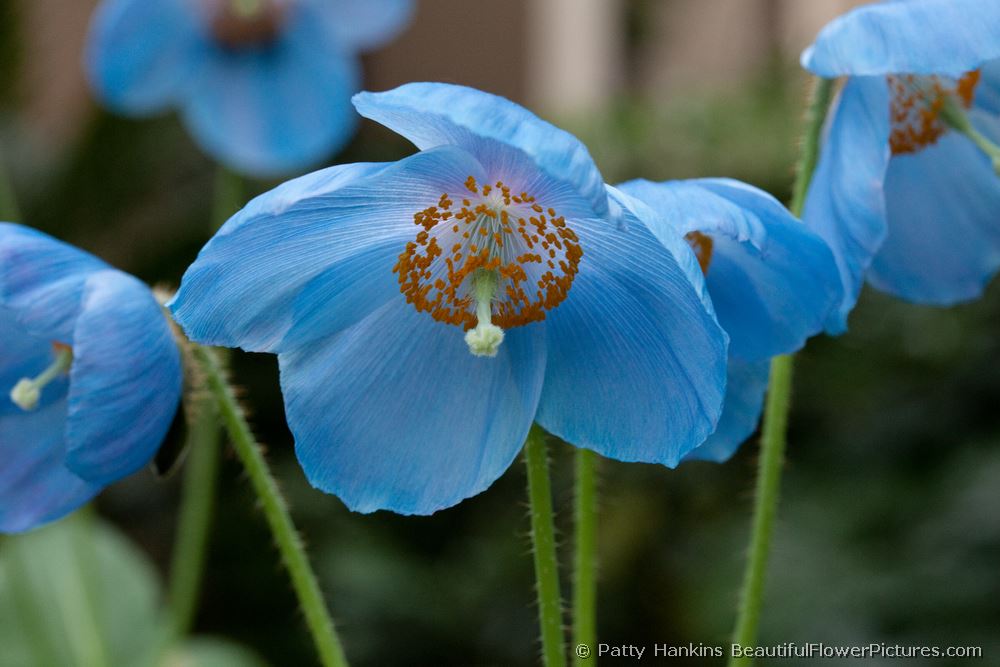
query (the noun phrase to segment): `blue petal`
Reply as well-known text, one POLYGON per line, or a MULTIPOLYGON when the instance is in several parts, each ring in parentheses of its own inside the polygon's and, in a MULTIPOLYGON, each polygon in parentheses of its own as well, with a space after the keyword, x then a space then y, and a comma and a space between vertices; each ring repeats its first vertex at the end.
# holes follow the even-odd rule
POLYGON ((811 232, 770 195, 748 185, 724 179, 702 179, 660 183, 638 180, 620 185, 621 189, 645 202, 659 214, 649 227, 658 236, 701 232, 713 239, 713 250, 706 280, 719 321, 730 337, 730 354, 745 360, 761 360, 800 349, 808 337, 820 331, 831 308, 840 300, 840 282, 834 258, 824 241, 811 232))
POLYGON ((74 336, 67 425, 66 466, 81 477, 94 483, 109 483, 132 473, 147 463, 159 447, 172 421, 180 399, 181 373, 179 353, 163 312, 146 286, 130 276, 114 270, 96 272, 88 279, 74 336))
POLYGON ((1000 57, 1000 3, 993 0, 910 0, 905 2, 889 2, 863 6, 835 19, 821 31, 814 44, 802 54, 802 66, 818 75, 828 77, 843 75, 879 75, 898 73, 958 75, 977 68, 983 63, 1000 57))
POLYGON ((701 460, 722 463, 729 459, 737 450, 755 431, 761 415, 769 377, 770 360, 746 362, 731 357, 729 362, 724 409, 715 432, 702 444, 684 456, 684 461, 701 460))
POLYGON ((530 155, 540 168, 554 178, 568 184, 590 203, 594 211, 601 216, 609 215, 609 205, 602 177, 584 145, 572 135, 542 120, 524 108, 504 98, 462 86, 437 83, 410 83, 389 91, 378 93, 364 92, 354 96, 354 103, 361 115, 376 121, 405 136, 421 149, 447 144, 463 146, 479 158, 483 139, 499 141, 515 147, 530 155))
POLYGON ((63 466, 63 429, 67 407, 64 399, 32 411, 0 416, 0 458, 4 463, 0 468, 0 533, 22 532, 62 517, 90 500, 102 487, 83 481, 63 466))
POLYGON ((980 70, 982 76, 975 90, 975 107, 987 113, 996 115, 1000 114, 1000 60, 995 60, 985 64, 980 70))
POLYGON ((412 0, 302 0, 303 4, 312 5, 317 12, 317 16, 328 22, 328 29, 342 47, 354 51, 362 51, 377 48, 393 38, 411 21, 415 4, 412 0))
POLYGON ((89 273, 107 268, 105 264, 91 255, 40 232, 13 223, 0 223, 0 307, 9 308, 16 316, 21 326, 39 337, 66 344, 70 343, 84 283, 89 273))
POLYGON ((885 206, 883 184, 890 157, 889 104, 887 83, 883 78, 851 77, 831 110, 831 118, 817 167, 808 194, 803 217, 805 224, 825 240, 833 252, 841 277, 844 301, 831 314, 826 327, 830 333, 840 333, 846 330, 848 315, 853 308, 861 289, 866 271, 886 234, 885 206))
MULTIPOLYGON (((871 266, 869 280, 875 287, 905 299, 925 304, 948 305, 977 298, 1000 267, 1000 182, 988 158, 963 136, 950 132, 933 145, 913 154, 894 157, 890 164, 885 186, 889 234, 871 266)), ((978 123, 983 130, 990 121, 993 137, 1000 138, 1000 121, 981 116, 978 123)))
POLYGON ((180 290, 170 306, 178 322, 193 339, 206 344, 239 347, 254 351, 280 351, 329 335, 355 323, 401 293, 392 268, 406 244, 416 235, 412 214, 436 203, 444 192, 454 191, 470 174, 480 179, 483 168, 462 149, 444 147, 422 152, 394 164, 362 164, 333 167, 292 181, 253 200, 226 224, 206 246, 184 276, 180 290))
POLYGON ((356 115, 351 107, 349 96, 359 88, 360 75, 357 62, 343 50, 326 29, 327 24, 313 7, 299 6, 290 16, 278 41, 266 49, 233 52, 217 49, 207 58, 196 84, 182 102, 184 118, 194 136, 205 150, 234 169, 256 176, 272 176, 306 168, 330 156, 346 143, 356 127, 356 115))
POLYGON ((548 316, 548 365, 537 421, 545 429, 571 443, 623 461, 656 462, 672 466, 713 431, 721 411, 726 371, 726 337, 703 298, 705 285, 693 254, 679 235, 669 244, 656 239, 641 220, 655 216, 643 203, 613 192, 625 215, 626 228, 617 228, 599 220, 567 220, 579 237, 583 253, 580 268, 565 301, 548 316))
POLYGON ((353 327, 332 338, 280 354, 281 380, 289 425, 295 437, 297 455, 312 485, 336 495, 351 509, 362 512, 387 509, 406 514, 429 514, 483 491, 507 469, 521 447, 534 417, 545 369, 544 324, 509 330, 496 358, 473 357, 468 351, 461 328, 442 324, 409 306, 400 295, 353 327))
POLYGON ((198 74, 204 52, 198 45, 204 39, 197 12, 184 0, 106 0, 98 7, 91 25, 85 60, 87 73, 91 84, 103 103, 123 113, 143 114, 165 108, 171 104, 198 74))

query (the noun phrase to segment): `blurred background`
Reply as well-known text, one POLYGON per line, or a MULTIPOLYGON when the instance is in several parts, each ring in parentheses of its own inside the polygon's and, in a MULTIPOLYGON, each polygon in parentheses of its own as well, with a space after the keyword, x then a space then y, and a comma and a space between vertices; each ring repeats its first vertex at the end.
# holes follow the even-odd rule
MULTIPOLYGON (((912 307, 867 290, 851 319, 850 334, 814 340, 800 357, 781 510, 768 580, 761 643, 980 645, 986 657, 1000 655, 1000 283, 979 302, 947 310, 912 307)), ((725 175, 740 178, 787 200, 807 82, 797 65, 798 54, 826 21, 858 2, 838 0, 421 0, 413 23, 399 39, 364 59, 367 89, 382 90, 414 79, 460 82, 507 96, 579 135, 609 182, 725 175)), ((271 355, 238 355, 233 369, 308 546, 349 655, 358 665, 530 665, 539 653, 523 467, 519 462, 486 493, 428 518, 352 514, 335 498, 310 489, 295 461, 271 355)), ((175 284, 206 238, 214 169, 173 116, 127 120, 101 111, 88 94, 79 61, 94 0, 0 0, 0 157, 14 180, 26 224, 41 228, 151 282, 175 284)), ((599 638, 608 643, 726 644, 733 622, 751 508, 757 442, 751 441, 728 464, 688 463, 676 469, 601 461, 599 638)), ((314 665, 312 646, 239 464, 226 454, 196 632, 236 639, 273 665, 314 665)), ((103 493, 96 510, 125 535, 149 579, 168 575, 181 474, 163 482, 145 471, 103 493)), ((367 121, 350 145, 330 162, 395 160, 414 150, 406 141, 367 121)), ((566 563, 569 557, 572 449, 553 442, 554 486, 566 563)), ((0 640, 0 665, 20 665, 0 640)), ((675 664, 711 664, 711 659, 677 660, 675 664)), ((252 181, 251 194, 274 185, 252 181)))

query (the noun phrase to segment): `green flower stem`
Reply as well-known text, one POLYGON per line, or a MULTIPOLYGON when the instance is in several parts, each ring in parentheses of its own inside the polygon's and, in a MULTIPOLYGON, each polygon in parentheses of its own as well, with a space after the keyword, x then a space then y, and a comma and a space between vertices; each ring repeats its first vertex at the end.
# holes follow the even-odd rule
MULTIPOLYGON (((763 600, 764 584, 778 503, 782 470, 787 438, 787 426, 790 407, 793 369, 793 356, 785 355, 776 357, 772 360, 761 442, 761 451, 755 492, 756 496, 750 544, 740 601, 740 606, 732 642, 743 646, 756 644, 763 600)), ((817 78, 806 117, 806 125, 790 210, 797 217, 801 217, 807 192, 818 160, 822 128, 833 96, 834 80, 817 78)), ((751 664, 751 658, 730 658, 729 666, 751 664)))
POLYGON ((193 624, 206 558, 208 539, 214 510, 217 473, 219 465, 220 431, 214 398, 209 394, 195 398, 198 403, 188 436, 184 483, 179 518, 171 567, 168 597, 172 619, 172 636, 177 639, 189 633, 193 624))
MULTIPOLYGON (((596 570, 597 534, 597 472, 598 454, 581 448, 576 450, 575 503, 574 507, 575 521, 574 585, 573 614, 574 646, 585 645, 593 649, 596 644, 596 601, 597 593, 596 570)), ((583 658, 577 653, 574 661, 579 667, 588 664, 591 658, 583 658)))
POLYGON ((548 667, 566 667, 566 655, 563 628, 562 603, 559 584, 553 509, 547 449, 545 439, 547 434, 539 427, 533 424, 524 447, 527 470, 531 525, 531 534, 536 575, 539 615, 543 655, 543 666, 548 667))
POLYGON ((241 408, 226 379, 215 352, 207 348, 195 345, 192 353, 205 375, 207 388, 215 398, 220 415, 235 450, 244 467, 258 498, 300 603, 322 664, 326 667, 346 667, 347 661, 301 540, 292 521, 287 505, 270 471, 261 449, 255 440, 241 408))

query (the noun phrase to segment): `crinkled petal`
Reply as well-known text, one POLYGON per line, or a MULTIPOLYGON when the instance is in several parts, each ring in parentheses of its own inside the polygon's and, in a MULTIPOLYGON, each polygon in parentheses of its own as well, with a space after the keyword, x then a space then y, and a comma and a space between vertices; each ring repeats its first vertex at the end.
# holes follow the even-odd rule
POLYGON ((721 411, 725 381, 727 338, 703 298, 705 285, 693 254, 679 234, 671 244, 659 241, 640 220, 655 216, 645 205, 617 193, 613 195, 625 214, 626 227, 609 226, 601 220, 567 220, 579 237, 583 255, 579 270, 566 299, 547 317, 548 359, 544 389, 536 419, 543 428, 568 442, 623 461, 655 462, 673 466, 713 431, 721 411))
POLYGON ((820 76, 858 75, 862 76, 898 73, 958 75, 977 68, 983 63, 1000 57, 1000 3, 995 0, 910 0, 865 5, 839 17, 823 28, 813 45, 802 54, 802 66, 820 76))
POLYGON ((67 344, 71 342, 73 327, 86 277, 90 272, 107 268, 105 264, 93 256, 38 231, 13 223, 0 223, 0 307, 5 307, 15 314, 20 325, 37 336, 67 344))
POLYGON ((841 277, 844 295, 840 307, 833 310, 827 324, 829 333, 842 333, 847 328, 847 318, 859 295, 866 271, 886 234, 885 204, 883 185, 890 158, 889 136, 888 89, 885 78, 850 78, 833 107, 819 162, 809 189, 803 217, 805 224, 825 240, 833 252, 841 277))
POLYGON ((159 447, 171 423, 179 403, 182 379, 179 352, 162 310, 147 287, 132 277, 113 269, 92 274, 86 284, 81 311, 75 327, 66 434, 67 439, 66 466, 82 478, 97 483, 108 483, 128 475, 147 463, 159 447))
MULTIPOLYGON (((1000 267, 1000 181, 993 170, 990 160, 965 137, 952 132, 918 153, 894 157, 890 164, 885 186, 887 206, 888 236, 875 258, 868 277, 874 287, 908 300, 924 304, 948 305, 977 298, 1000 267)), ((991 123, 993 136, 1000 138, 1000 121, 982 116, 978 124, 991 123)))
POLYGON ((482 177, 482 167, 461 148, 443 147, 414 155, 395 164, 362 164, 337 166, 296 179, 258 197, 225 224, 189 268, 170 307, 180 325, 197 342, 264 352, 288 349, 334 333, 357 322, 400 293, 397 278, 392 269, 407 242, 415 238, 414 213, 437 203, 443 193, 453 191, 469 176, 482 177))
POLYGON ((163 109, 175 102, 182 91, 197 78, 205 57, 204 38, 198 14, 187 0, 105 0, 97 9, 90 28, 85 59, 86 69, 91 85, 103 103, 122 113, 142 114, 163 109))
POLYGON ((697 232, 708 235, 714 243, 706 280, 719 321, 730 337, 730 355, 746 360, 761 360, 800 349, 808 337, 822 330, 826 318, 840 296, 840 281, 833 255, 823 240, 810 231, 769 194, 745 184, 727 179, 701 179, 660 183, 638 180, 620 185, 621 189, 645 202, 659 214, 649 225, 655 235, 697 232))
POLYGON ((84 504, 100 490, 101 486, 86 482, 70 472, 63 464, 63 428, 65 423, 67 406, 65 398, 32 411, 0 416, 0 459, 4 462, 0 469, 0 533, 14 533, 21 532, 60 518, 84 504))
POLYGON ((461 145, 480 158, 482 139, 499 141, 513 146, 530 155, 540 168, 552 177, 570 185, 587 201, 599 216, 609 215, 609 204, 601 175, 585 146, 572 135, 542 120, 524 108, 504 98, 466 87, 448 84, 423 82, 406 84, 392 90, 380 93, 362 92, 352 98, 359 113, 386 126, 408 138, 421 149, 447 144, 461 145))
POLYGON ((256 176, 273 176, 304 169, 329 157, 347 142, 356 127, 356 117, 349 98, 359 87, 360 75, 357 62, 329 34, 318 10, 307 5, 295 8, 277 42, 266 49, 229 52, 218 49, 206 61, 197 85, 183 101, 183 115, 191 131, 205 150, 234 169, 256 176))
POLYGON ((683 460, 703 460, 721 463, 727 461, 737 450, 755 431, 761 415, 769 377, 770 360, 746 362, 731 358, 729 364, 724 409, 716 431, 702 444, 687 454, 683 460))
POLYGON ((414 0, 300 0, 315 7, 318 16, 328 23, 328 29, 342 47, 354 51, 370 50, 381 46, 399 34, 411 20, 415 6, 414 0))
POLYGON ((280 354, 281 380, 289 425, 295 437, 297 455, 312 485, 338 496, 352 510, 363 512, 386 509, 405 514, 427 514, 453 505, 484 490, 507 469, 521 447, 533 420, 545 370, 544 324, 537 324, 509 330, 495 358, 474 357, 468 350, 460 328, 439 323, 426 314, 418 312, 399 296, 353 327, 334 337, 280 354))

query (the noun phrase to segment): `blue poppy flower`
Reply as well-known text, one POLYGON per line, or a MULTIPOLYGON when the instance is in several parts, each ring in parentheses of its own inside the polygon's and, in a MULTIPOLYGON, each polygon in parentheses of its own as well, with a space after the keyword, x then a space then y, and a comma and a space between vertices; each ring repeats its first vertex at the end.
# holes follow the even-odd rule
POLYGON ((862 6, 825 26, 814 44, 802 54, 803 67, 822 77, 848 77, 832 110, 819 163, 806 204, 803 220, 829 242, 837 257, 845 290, 844 300, 827 327, 833 332, 842 332, 865 278, 876 288, 918 303, 948 305, 977 298, 1000 266, 1000 182, 994 169, 1000 163, 994 142, 1000 140, 1000 5, 996 0, 913 0, 862 6))
POLYGON ((714 318, 698 265, 679 234, 656 241, 646 225, 655 215, 645 205, 605 185, 586 149, 576 138, 504 99, 461 86, 417 82, 384 93, 356 95, 357 110, 409 138, 421 151, 393 164, 343 164, 293 180, 252 201, 220 229, 186 273, 171 308, 178 322, 195 341, 278 354, 286 411, 301 464, 312 485, 337 495, 353 510, 428 514, 484 490, 513 462, 533 421, 564 440, 616 459, 674 465, 714 429, 721 409, 725 377, 726 336, 714 318))
POLYGON ((110 267, 96 258, 37 231, 9 223, 0 224, 0 410, 0 532, 20 532, 61 517, 88 501, 104 486, 137 470, 153 456, 171 423, 179 401, 181 386, 180 357, 164 313, 147 287, 134 278, 110 267))
POLYGON ((728 377, 724 411, 716 431, 703 444, 686 455, 686 459, 726 461, 754 431, 761 415, 771 357, 799 350, 809 337, 821 331, 830 311, 841 301, 840 281, 833 255, 823 240, 795 218, 777 200, 761 190, 731 179, 699 179, 656 183, 638 179, 619 185, 620 189, 649 205, 658 214, 650 228, 656 237, 670 239, 682 233, 699 260, 719 322, 730 337, 728 377))
POLYGON ((355 53, 376 47, 394 37, 408 21, 412 10, 412 0, 104 0, 93 19, 86 57, 87 72, 93 89, 107 106, 122 113, 142 115, 177 107, 191 133, 208 154, 239 171, 260 177, 289 172, 315 164, 335 152, 351 137, 357 121, 349 97, 359 89, 360 72, 355 53))

